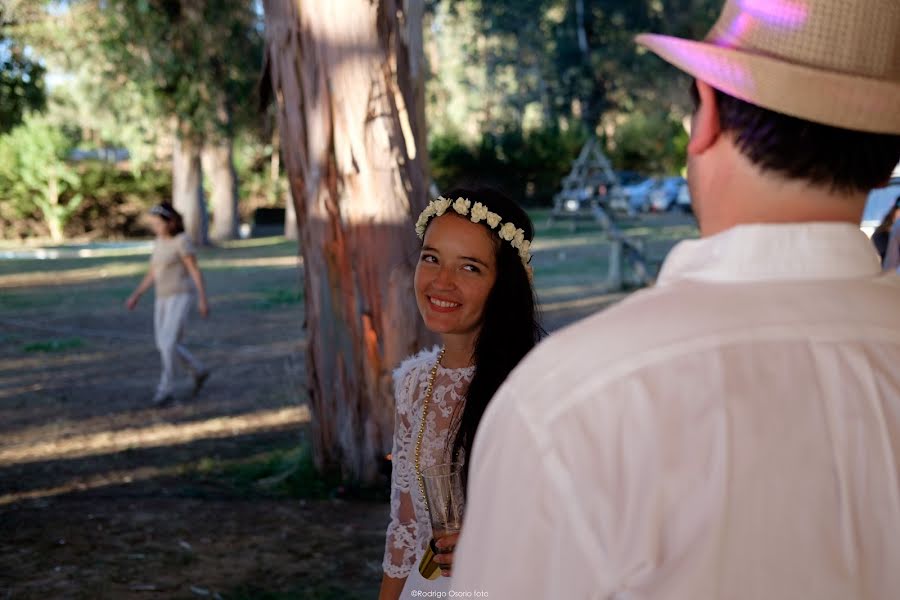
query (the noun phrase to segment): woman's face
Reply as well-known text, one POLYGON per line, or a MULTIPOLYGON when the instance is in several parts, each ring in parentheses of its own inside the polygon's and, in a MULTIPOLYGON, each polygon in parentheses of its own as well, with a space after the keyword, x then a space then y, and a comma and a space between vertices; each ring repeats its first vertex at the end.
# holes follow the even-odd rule
POLYGON ((486 228, 454 214, 445 214, 432 220, 425 234, 422 250, 415 274, 415 290, 418 307, 428 329, 436 333, 446 335, 477 335, 482 323, 485 305, 489 294, 496 280, 496 254, 494 242, 486 228))
POLYGON ((157 215, 150 215, 149 220, 151 229, 156 236, 168 237, 169 233, 168 223, 163 219, 157 215))

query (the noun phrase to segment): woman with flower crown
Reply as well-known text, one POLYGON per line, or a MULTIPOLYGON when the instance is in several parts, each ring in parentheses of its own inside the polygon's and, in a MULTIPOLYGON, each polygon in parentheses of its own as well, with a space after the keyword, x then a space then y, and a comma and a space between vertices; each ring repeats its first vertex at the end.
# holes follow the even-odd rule
POLYGON ((525 211, 515 202, 493 189, 456 189, 430 203, 417 221, 416 230, 423 243, 414 282, 418 308, 427 328, 440 336, 443 346, 424 350, 403 362, 394 374, 396 408, 390 518, 387 534, 380 600, 395 600, 417 591, 448 591, 456 535, 435 540, 439 553, 435 557, 443 575, 435 580, 424 579, 417 568, 431 540, 432 534, 420 473, 426 468, 442 463, 462 461, 464 482, 468 471, 465 458, 470 452, 477 427, 491 398, 519 361, 531 350, 543 334, 538 319, 530 265, 530 248, 534 233, 533 226, 525 211))

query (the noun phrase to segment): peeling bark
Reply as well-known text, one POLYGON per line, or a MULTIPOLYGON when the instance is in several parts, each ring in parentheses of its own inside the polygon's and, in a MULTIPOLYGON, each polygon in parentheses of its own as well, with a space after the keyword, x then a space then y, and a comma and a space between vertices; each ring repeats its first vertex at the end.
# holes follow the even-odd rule
POLYGON ((204 146, 201 155, 201 161, 203 170, 209 178, 211 187, 210 200, 213 214, 211 238, 216 241, 232 240, 238 237, 239 216, 238 209, 238 181, 233 159, 233 140, 229 138, 224 138, 214 143, 209 143, 204 146))
POLYGON ((186 232, 196 245, 208 245, 208 217, 202 185, 202 175, 200 154, 201 150, 200 144, 187 137, 182 138, 176 134, 173 151, 173 205, 182 215, 186 232))
POLYGON ((392 368, 430 339, 421 324, 412 289, 412 276, 418 249, 412 221, 425 205, 427 189, 422 44, 422 0, 333 0, 323 3, 265 0, 267 36, 266 71, 277 102, 284 160, 299 227, 305 277, 310 402, 313 411, 314 455, 319 468, 339 467, 347 477, 360 481, 374 481, 383 457, 390 451, 393 426, 392 368))

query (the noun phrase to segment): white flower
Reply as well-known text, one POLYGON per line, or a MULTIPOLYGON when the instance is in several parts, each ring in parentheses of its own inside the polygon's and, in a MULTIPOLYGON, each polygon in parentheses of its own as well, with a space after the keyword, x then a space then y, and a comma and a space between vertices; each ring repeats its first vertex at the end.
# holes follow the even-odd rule
POLYGON ((501 239, 508 241, 512 241, 515 236, 516 228, 514 224, 510 223, 505 223, 498 232, 501 239))
POLYGON ((452 204, 450 200, 440 197, 431 203, 435 208, 435 216, 441 216, 449 209, 452 204))
POLYGON ((453 205, 453 209, 459 214, 464 216, 468 214, 471 205, 471 201, 470 201, 461 197, 455 201, 453 205))
POLYGON ((427 215, 424 214, 419 217, 419 219, 416 224, 415 229, 416 233, 419 238, 423 238, 429 218, 427 215))
POLYGON ((521 246, 525 240, 525 232, 520 228, 516 229, 514 237, 512 241, 513 247, 518 250, 521 246))
POLYGON ((471 210, 471 214, 470 219, 473 223, 477 223, 482 220, 486 220, 488 216, 489 212, 486 206, 479 202, 476 202, 471 210))
POLYGON ((530 252, 531 242, 525 239, 520 246, 519 251, 520 257, 523 261, 527 263, 530 259, 530 252))
POLYGON ((436 215, 437 212, 436 203, 432 201, 421 213, 417 221, 415 228, 417 235, 423 239, 425 230, 430 219, 436 215))
POLYGON ((473 224, 484 221, 493 229, 500 227, 498 234, 502 240, 509 242, 518 253, 529 275, 530 280, 533 276, 533 271, 529 264, 531 257, 530 251, 531 242, 525 238, 525 231, 509 222, 503 224, 501 215, 489 211, 487 206, 479 202, 473 203, 469 200, 461 197, 453 201, 443 197, 438 197, 423 210, 416 223, 415 230, 419 238, 423 239, 429 222, 432 218, 442 216, 451 208, 457 213, 464 216, 468 215, 473 224))

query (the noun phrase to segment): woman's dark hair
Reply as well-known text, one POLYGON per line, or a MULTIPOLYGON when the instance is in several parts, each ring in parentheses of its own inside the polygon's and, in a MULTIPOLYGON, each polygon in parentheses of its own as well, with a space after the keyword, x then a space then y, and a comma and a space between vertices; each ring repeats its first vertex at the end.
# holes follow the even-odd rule
MULTIPOLYGON (((880 134, 850 130, 817 123, 773 111, 738 99, 718 90, 714 90, 721 130, 734 135, 736 145, 743 155, 759 168, 773 172, 789 179, 799 179, 841 191, 867 192, 885 183, 900 158, 900 135, 880 134)), ((696 108, 701 103, 694 79, 690 90, 696 108)))
MULTIPOLYGON (((457 457, 462 449, 466 458, 463 474, 467 478, 472 445, 478 425, 490 401, 511 372, 545 334, 540 324, 536 299, 529 275, 517 251, 510 242, 501 240, 497 233, 484 225, 491 233, 496 251, 496 280, 486 300, 481 329, 475 342, 474 355, 475 372, 467 391, 463 410, 455 415, 450 434, 453 438, 451 457, 457 457)), ((472 203, 481 202, 492 212, 500 214, 504 222, 511 222, 524 231, 526 240, 534 239, 534 227, 526 212, 514 201, 498 190, 487 187, 460 188, 450 189, 442 195, 447 198, 467 197, 472 203)))
POLYGON ((174 236, 184 232, 184 228, 183 219, 181 215, 170 202, 163 202, 153 207, 150 212, 154 215, 160 217, 167 224, 169 235, 174 236))

